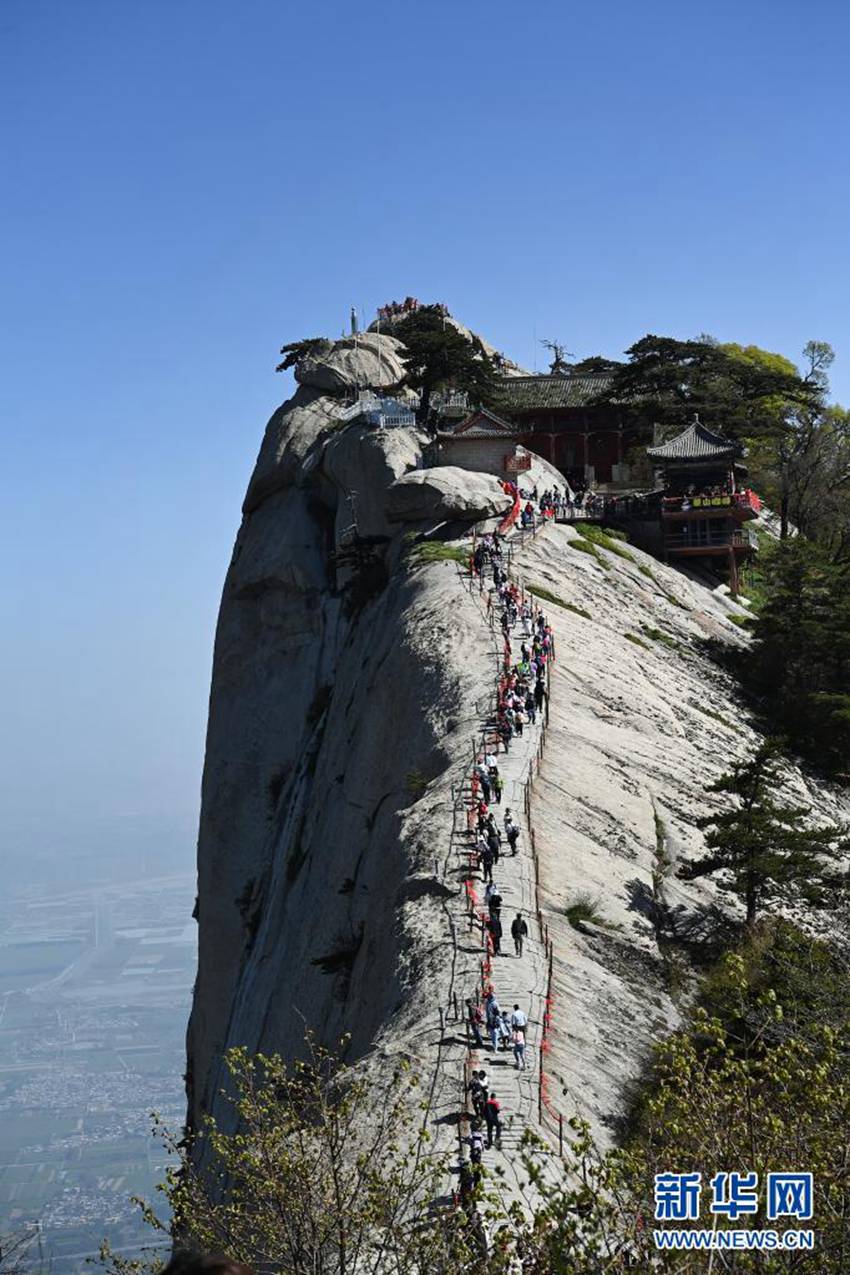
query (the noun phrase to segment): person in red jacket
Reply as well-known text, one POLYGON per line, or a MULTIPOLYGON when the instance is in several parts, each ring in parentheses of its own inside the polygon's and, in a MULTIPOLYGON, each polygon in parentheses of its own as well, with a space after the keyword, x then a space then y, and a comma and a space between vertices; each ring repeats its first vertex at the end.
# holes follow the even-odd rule
POLYGON ((501 1108, 495 1094, 491 1090, 484 1107, 484 1112, 487 1128, 487 1147, 492 1148, 494 1138, 499 1146, 502 1131, 501 1116, 501 1108))

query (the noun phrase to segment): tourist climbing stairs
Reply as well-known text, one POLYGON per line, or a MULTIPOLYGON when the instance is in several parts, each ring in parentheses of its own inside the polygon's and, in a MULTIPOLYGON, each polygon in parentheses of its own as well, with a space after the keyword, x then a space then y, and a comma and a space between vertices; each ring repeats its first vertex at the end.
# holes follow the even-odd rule
MULTIPOLYGON (((455 940, 454 1002, 441 1029, 450 1046, 441 1063, 451 1078, 439 1086, 433 1115, 439 1127, 455 1140, 457 1152, 455 1191, 462 1163, 467 1159, 472 1106, 467 1087, 473 1071, 485 1069, 490 1090, 501 1104, 502 1134, 497 1145, 484 1151, 484 1166, 501 1175, 511 1192, 521 1197, 527 1177, 522 1162, 522 1143, 528 1130, 552 1142, 552 1125, 545 1112, 545 1078, 541 1072, 549 1010, 550 952, 538 905, 537 865, 530 819, 530 790, 542 751, 546 712, 538 713, 535 723, 526 722, 521 736, 513 735, 506 750, 498 735, 496 713, 499 689, 494 683, 491 707, 472 744, 463 784, 457 791, 454 844, 457 877, 465 883, 452 927, 455 940), (476 804, 480 794, 474 766, 488 754, 495 756, 504 785, 501 804, 490 803, 504 842, 492 875, 502 897, 501 918, 503 931, 500 954, 494 953, 484 924, 488 916, 484 880, 477 864, 476 804), (524 1070, 516 1067, 512 1046, 493 1052, 485 1026, 481 1030, 485 1048, 475 1048, 465 1021, 465 1000, 475 998, 482 1009, 486 993, 492 986, 500 1006, 510 1016, 516 1004, 528 1016, 524 1070), (522 956, 515 955, 510 923, 519 912, 529 928, 522 956), (509 808, 520 832, 515 856, 504 835, 504 813, 509 808)), ((489 566, 481 575, 471 569, 465 581, 481 607, 482 623, 489 625, 501 675, 520 658, 520 644, 532 635, 522 618, 522 604, 528 602, 538 614, 534 598, 520 594, 520 615, 504 643, 501 608, 489 566)), ((529 534, 515 530, 507 535, 501 561, 510 576, 529 534)))

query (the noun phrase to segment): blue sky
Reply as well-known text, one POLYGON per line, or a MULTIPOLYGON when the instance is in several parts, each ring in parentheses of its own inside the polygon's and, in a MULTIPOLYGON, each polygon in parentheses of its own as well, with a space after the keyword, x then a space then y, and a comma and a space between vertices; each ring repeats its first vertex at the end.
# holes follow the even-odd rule
POLYGON ((174 841, 176 860, 191 862, 215 615, 243 493, 266 419, 287 388, 272 370, 283 341, 341 330, 352 302, 364 312, 405 293, 447 302, 455 313, 525 365, 544 365, 535 337, 559 337, 577 354, 617 354, 646 331, 753 342, 795 357, 809 337, 835 344, 834 397, 850 402, 846 49, 850 10, 837 3, 546 3, 298 4, 268 0, 6 0, 0 9, 0 84, 5 182, 2 203, 2 474, 7 558, 0 631, 5 738, 0 777, 7 841, 0 848, 32 855, 69 854, 93 840, 126 855, 141 824, 174 841))

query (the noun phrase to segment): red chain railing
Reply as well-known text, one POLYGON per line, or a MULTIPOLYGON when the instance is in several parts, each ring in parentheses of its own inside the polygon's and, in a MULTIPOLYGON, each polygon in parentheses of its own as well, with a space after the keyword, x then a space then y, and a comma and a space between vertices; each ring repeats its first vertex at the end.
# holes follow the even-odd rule
POLYGON ((518 489, 515 484, 508 482, 503 482, 502 485, 506 493, 513 496, 513 504, 511 509, 505 516, 500 523, 497 529, 500 535, 505 535, 515 524, 520 515, 521 505, 521 499, 518 489))
MULTIPOLYGON (((557 1109, 550 1095, 550 1077, 546 1063, 550 1054, 555 1001, 553 982, 554 946, 544 920, 540 898, 539 859, 531 814, 531 788, 540 768, 549 720, 550 670, 555 658, 554 635, 551 635, 550 649, 545 662, 546 693, 543 706, 540 736, 525 788, 523 800, 534 868, 535 907, 540 936, 546 954, 547 976, 539 1051, 538 1120, 542 1126, 545 1114, 556 1124, 559 1141, 559 1152, 563 1152, 563 1116, 557 1109)), ((481 930, 483 956, 480 965, 480 982, 475 999, 477 1005, 492 987, 493 943, 487 925, 487 913, 481 905, 472 876, 477 866, 477 852, 469 846, 469 877, 465 883, 470 930, 478 923, 481 930)), ((472 771, 470 777, 471 800, 467 809, 467 830, 473 833, 477 820, 480 782, 476 769, 478 762, 477 749, 473 740, 472 771)), ((502 649, 502 673, 497 677, 496 692, 497 718, 508 688, 512 650, 509 638, 505 636, 502 649)), ((464 1120, 469 1118, 466 1084, 470 1073, 468 1058, 464 1066, 464 1120)), ((521 501, 517 492, 513 509, 503 522, 514 523, 519 514, 521 501)), ((493 608, 488 594, 487 609, 488 619, 493 627, 493 608)), ((518 606, 522 608, 526 600, 524 590, 517 591, 518 606)), ((541 608, 532 601, 532 620, 540 614, 541 608)), ((490 743, 498 751, 500 740, 497 735, 490 743)), ((470 578, 476 574, 470 560, 470 578)), ((485 732, 483 744, 486 751, 488 740, 485 732)))

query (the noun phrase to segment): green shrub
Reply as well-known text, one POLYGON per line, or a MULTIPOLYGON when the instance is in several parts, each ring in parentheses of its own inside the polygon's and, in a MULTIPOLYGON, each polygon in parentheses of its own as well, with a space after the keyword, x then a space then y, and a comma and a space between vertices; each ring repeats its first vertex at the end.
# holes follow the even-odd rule
POLYGON ((568 542, 568 548, 589 554, 603 570, 607 571, 610 567, 601 556, 593 544, 581 539, 573 539, 568 542))
POLYGON ((657 641, 673 649, 678 649, 679 644, 672 636, 657 628, 642 624, 641 628, 644 635, 653 641, 657 641))
POLYGON ((770 1024, 770 1035, 777 1039, 793 1028, 804 1033, 817 1023, 845 1032, 850 1026, 850 1005, 846 992, 846 968, 839 952, 833 952, 827 943, 804 932, 792 922, 777 916, 764 915, 749 934, 745 936, 735 952, 748 987, 748 997, 742 1002, 739 992, 740 971, 723 958, 704 978, 701 990, 701 1002, 707 1011, 733 1029, 743 1039, 762 1014, 764 1005, 774 1000, 783 1007, 781 1024, 770 1024))
POLYGON ((721 713, 709 707, 695 703, 694 706, 700 712, 716 721, 728 729, 740 734, 741 730, 739 726, 729 720, 721 713))
POLYGON ((547 589, 539 586, 528 586, 528 592, 541 600, 560 607, 576 614, 583 618, 590 620, 593 618, 591 614, 585 610, 561 598, 547 589))
POLYGON ((575 528, 584 540, 630 562, 634 562, 634 557, 630 552, 622 547, 621 541, 626 538, 622 533, 615 538, 609 531, 591 523, 576 523, 575 528))
POLYGON ((469 549, 460 546, 438 541, 420 542, 413 548, 412 555, 417 564, 421 564, 442 561, 455 561, 465 566, 469 565, 470 553, 469 549))
POLYGON ((587 893, 583 892, 576 895, 573 901, 565 909, 565 914, 571 925, 578 929, 583 921, 597 925, 605 925, 604 920, 598 910, 600 899, 587 893))
POLYGON ((637 635, 627 631, 624 636, 629 641, 645 650, 650 650, 649 646, 639 637, 637 635))
POLYGON ((669 603, 681 610, 690 611, 691 608, 685 603, 663 589, 659 584, 659 588, 662 594, 669 603))
POLYGON ((665 986, 672 999, 677 1002, 690 990, 693 982, 693 976, 684 953, 666 947, 662 952, 662 967, 665 986))
POLYGON ((749 530, 755 536, 758 543, 758 551, 751 562, 745 567, 741 590, 750 602, 754 614, 758 614, 769 599, 773 586, 772 577, 772 559, 780 547, 780 542, 768 531, 757 524, 751 524, 749 530))
POLYGON ((406 787, 408 795, 414 802, 419 800, 424 794, 427 788, 429 782, 426 776, 420 771, 415 770, 408 772, 406 779, 406 787))

